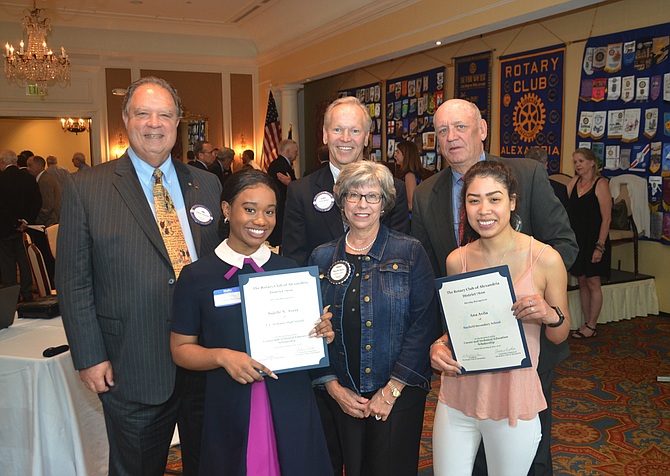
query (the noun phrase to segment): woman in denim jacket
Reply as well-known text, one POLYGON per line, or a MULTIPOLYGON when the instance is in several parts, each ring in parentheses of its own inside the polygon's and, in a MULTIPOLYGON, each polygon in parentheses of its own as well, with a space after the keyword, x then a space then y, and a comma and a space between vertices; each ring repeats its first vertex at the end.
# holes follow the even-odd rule
POLYGON ((329 395, 327 401, 338 435, 347 476, 417 475, 419 451, 426 395, 430 387, 429 349, 438 332, 438 319, 433 272, 426 253, 418 240, 386 228, 379 219, 395 205, 395 191, 391 172, 383 165, 362 161, 342 167, 334 188, 335 201, 341 210, 349 230, 343 237, 315 248, 309 263, 320 268, 323 305, 330 305, 335 339, 329 346, 330 367, 312 372, 314 385, 324 385, 329 395))

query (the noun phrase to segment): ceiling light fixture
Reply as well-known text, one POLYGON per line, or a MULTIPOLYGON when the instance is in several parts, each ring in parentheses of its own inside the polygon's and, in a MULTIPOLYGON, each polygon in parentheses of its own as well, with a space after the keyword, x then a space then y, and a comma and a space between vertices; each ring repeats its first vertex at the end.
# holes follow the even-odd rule
POLYGON ((62 126, 64 132, 73 132, 76 134, 83 132, 88 131, 90 127, 90 119, 81 119, 83 118, 75 119, 70 118, 66 119, 62 118, 61 120, 62 126))
POLYGON ((61 56, 56 56, 47 46, 46 37, 51 28, 49 19, 44 16, 45 10, 36 8, 35 0, 33 0, 33 9, 23 11, 26 13, 21 22, 28 35, 28 46, 26 51, 24 47, 24 43, 21 39, 19 51, 15 50, 13 46, 7 43, 4 64, 5 72, 9 81, 16 81, 21 87, 26 83, 33 83, 37 84, 40 95, 46 91, 48 81, 68 81, 70 77, 70 60, 64 49, 61 45, 61 56))

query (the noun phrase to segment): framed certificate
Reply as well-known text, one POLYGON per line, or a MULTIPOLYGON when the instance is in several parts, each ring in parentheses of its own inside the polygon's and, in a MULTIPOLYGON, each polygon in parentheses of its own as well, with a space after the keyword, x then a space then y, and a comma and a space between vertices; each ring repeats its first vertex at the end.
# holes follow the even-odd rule
POLYGON ((327 367, 329 363, 326 338, 308 337, 322 313, 321 296, 318 267, 312 266, 303 268, 239 275, 239 281, 247 349, 250 356, 270 369, 276 374, 319 367, 327 367))
POLYGON ((512 305, 516 300, 508 266, 507 265, 436 279, 435 284, 454 359, 461 365, 463 374, 483 372, 491 372, 530 367, 531 363, 522 323, 513 316, 512 305))

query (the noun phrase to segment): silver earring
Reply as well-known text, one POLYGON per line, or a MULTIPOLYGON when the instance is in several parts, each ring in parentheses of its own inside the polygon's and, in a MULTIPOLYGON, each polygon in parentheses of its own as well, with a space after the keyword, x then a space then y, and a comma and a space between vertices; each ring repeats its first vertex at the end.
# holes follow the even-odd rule
POLYGON ((224 217, 224 224, 228 224, 229 220, 228 217, 224 217))

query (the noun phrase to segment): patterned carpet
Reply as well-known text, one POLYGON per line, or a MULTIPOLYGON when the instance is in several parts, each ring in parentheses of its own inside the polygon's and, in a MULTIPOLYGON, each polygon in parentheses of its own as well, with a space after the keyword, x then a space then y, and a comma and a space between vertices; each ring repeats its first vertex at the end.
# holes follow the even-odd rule
MULTIPOLYGON (((554 383, 553 404, 552 450, 554 463, 554 476, 670 476, 670 383, 656 382, 656 375, 670 376, 670 318, 666 315, 622 321, 598 326, 598 337, 585 340, 570 339, 571 356, 559 365, 554 383)), ((427 400, 419 466, 419 476, 432 476, 432 429, 440 382, 435 378, 427 400)), ((177 470, 182 469, 178 447, 171 450, 167 469, 177 470)))
POLYGON ((554 440, 552 447, 555 475, 652 476, 670 476, 670 384, 656 382, 657 375, 670 376, 670 317, 649 316, 628 321, 599 325, 597 338, 581 341, 570 339, 571 357, 559 365, 554 383, 552 436, 554 440))

